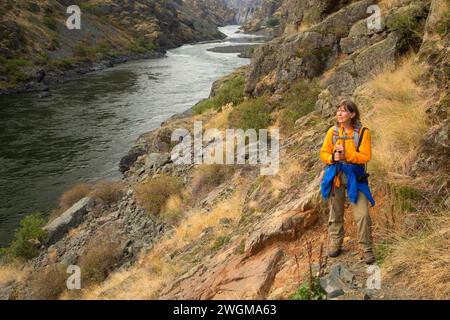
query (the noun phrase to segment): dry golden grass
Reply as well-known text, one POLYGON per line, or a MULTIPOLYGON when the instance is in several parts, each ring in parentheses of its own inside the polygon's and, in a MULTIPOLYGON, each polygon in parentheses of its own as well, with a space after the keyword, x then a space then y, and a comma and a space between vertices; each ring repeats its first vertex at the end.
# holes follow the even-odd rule
POLYGON ((101 203, 105 205, 110 205, 118 201, 123 195, 123 189, 124 187, 122 181, 108 181, 104 180, 99 182, 94 186, 92 191, 90 194, 96 201, 101 203))
POLYGON ((98 286, 89 288, 89 290, 84 290, 83 299, 125 299, 129 300, 144 299, 156 299, 159 290, 173 279, 174 275, 178 274, 182 269, 176 264, 167 262, 158 255, 162 254, 155 247, 154 251, 145 257, 145 261, 141 260, 137 265, 130 269, 113 273, 105 282, 98 286))
POLYGON ((181 196, 183 186, 180 178, 163 174, 143 182, 137 186, 135 191, 138 204, 147 210, 148 213, 152 215, 159 215, 167 200, 172 195, 177 195, 181 196))
POLYGON ((59 200, 59 206, 62 208, 69 208, 78 201, 85 197, 91 192, 92 188, 93 187, 88 184, 83 182, 76 185, 75 185, 68 190, 63 193, 59 200))
POLYGON ((83 198, 89 195, 92 190, 92 186, 87 183, 83 182, 73 186, 62 194, 59 199, 59 207, 55 209, 50 212, 48 220, 51 221, 59 216, 77 202, 83 198))
POLYGON ((300 164, 298 159, 289 159, 289 160, 281 164, 280 168, 277 174, 273 176, 270 176, 269 181, 270 183, 266 184, 268 189, 267 190, 271 195, 272 197, 276 198, 280 195, 282 191, 288 189, 294 185, 304 171, 303 166, 300 164))
POLYGON ((431 182, 439 177, 440 172, 433 173, 434 177, 421 176, 420 180, 411 178, 412 166, 417 159, 417 152, 423 143, 422 138, 429 128, 425 107, 431 103, 433 87, 425 87, 417 81, 427 71, 416 61, 414 56, 409 56, 396 66, 388 66, 368 83, 362 94, 364 101, 363 123, 372 131, 372 162, 369 171, 374 171, 374 184, 377 190, 377 208, 374 212, 374 234, 377 240, 377 254, 386 273, 386 283, 398 290, 400 295, 402 287, 407 287, 417 292, 419 297, 432 297, 447 300, 450 296, 450 278, 448 273, 450 262, 448 239, 450 235, 450 223, 449 208, 442 208, 427 197, 435 193, 436 185, 431 182))
POLYGON ((425 89, 419 86, 416 81, 423 71, 420 65, 414 62, 414 57, 408 57, 396 68, 390 65, 382 72, 375 76, 373 80, 369 83, 364 94, 368 95, 368 104, 372 107, 370 113, 363 113, 363 121, 372 131, 373 155, 372 164, 379 173, 391 173, 408 174, 417 155, 417 151, 422 138, 428 127, 425 109, 427 101, 425 89))
POLYGON ((184 245, 195 239, 208 227, 219 227, 219 220, 224 217, 229 218, 233 220, 238 218, 241 213, 241 208, 242 202, 239 198, 239 196, 235 196, 221 203, 210 212, 205 214, 204 210, 199 210, 191 213, 183 223, 175 231, 171 240, 175 244, 180 245, 184 245))
POLYGON ((14 281, 18 281, 19 282, 23 280, 25 276, 25 271, 21 271, 18 265, 13 264, 10 264, 6 265, 1 265, 0 268, 0 286, 3 286, 14 281))
POLYGON ((37 272, 31 276, 30 282, 32 293, 33 299, 57 300, 59 297, 66 288, 66 283, 67 277, 66 268, 62 265, 53 264, 48 266, 37 272))
POLYGON ((450 299, 450 248, 449 244, 450 232, 450 211, 448 210, 442 214, 429 217, 428 227, 422 230, 412 237, 398 237, 387 255, 383 268, 386 273, 386 278, 392 280, 399 287, 404 286, 417 292, 422 296, 437 299, 450 299))
POLYGON ((428 103, 428 89, 421 86, 417 83, 418 78, 425 72, 424 68, 416 62, 414 56, 410 56, 401 61, 397 66, 389 65, 369 82, 361 93, 365 100, 362 106, 363 123, 371 130, 372 146, 372 159, 369 169, 380 179, 374 180, 381 195, 375 218, 381 237, 393 232, 403 232, 405 214, 415 208, 407 208, 412 205, 404 201, 410 201, 398 192, 416 189, 416 182, 409 176, 414 162, 417 158, 417 152, 422 143, 422 138, 429 127, 425 110, 428 103))
POLYGON ((176 194, 170 196, 169 197, 166 202, 161 211, 160 215, 163 221, 164 221, 170 225, 173 225, 177 223, 182 219, 183 211, 183 202, 182 197, 176 194))
POLYGON ((378 3, 378 4, 382 10, 382 12, 386 12, 390 10, 391 8, 395 7, 399 7, 412 1, 410 0, 380 0, 378 3))
POLYGON ((51 221, 58 217, 77 202, 87 196, 92 196, 99 203, 106 205, 110 205, 113 203, 118 201, 123 195, 123 183, 120 181, 113 181, 101 180, 93 186, 87 183, 83 182, 75 185, 62 194, 59 200, 59 206, 50 212, 48 220, 51 221))
POLYGON ((307 30, 311 27, 311 23, 304 20, 303 19, 299 27, 298 26, 298 30, 299 32, 303 32, 307 30))
POLYGON ((222 131, 223 131, 227 128, 228 122, 228 118, 233 108, 232 103, 230 103, 223 106, 222 105, 222 109, 220 112, 214 111, 214 113, 210 118, 206 124, 204 125, 204 129, 216 128, 222 131))
POLYGON ((242 203, 245 192, 236 192, 232 197, 219 204, 210 212, 198 209, 190 213, 183 221, 183 223, 174 228, 173 232, 164 236, 148 253, 143 255, 135 265, 130 269, 114 273, 103 283, 85 290, 83 298, 88 299, 156 299, 161 289, 175 279, 177 275, 188 270, 191 266, 182 261, 171 259, 170 255, 179 251, 188 244, 198 239, 204 230, 209 227, 213 227, 217 235, 222 235, 220 223, 219 222, 221 218, 226 217, 236 222, 241 213, 242 203))

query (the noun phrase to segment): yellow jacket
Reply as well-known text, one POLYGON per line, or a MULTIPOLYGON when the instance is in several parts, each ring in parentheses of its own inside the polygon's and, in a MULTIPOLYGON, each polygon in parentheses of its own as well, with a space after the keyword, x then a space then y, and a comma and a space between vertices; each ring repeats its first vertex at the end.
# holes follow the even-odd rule
MULTIPOLYGON (((360 164, 364 164, 368 162, 371 158, 371 140, 370 133, 368 129, 366 129, 362 138, 361 144, 358 152, 356 152, 356 147, 354 143, 353 139, 346 139, 344 147, 345 153, 345 158, 348 163, 360 164)), ((332 164, 332 154, 335 150, 335 146, 333 146, 333 140, 334 126, 329 129, 327 133, 320 152, 320 156, 323 162, 327 164, 332 164)), ((350 127, 346 135, 353 137, 353 127, 350 127)), ((336 188, 340 186, 340 180, 338 174, 335 184, 336 188)), ((339 137, 344 137, 342 125, 339 129, 339 137)), ((338 138, 335 145, 343 144, 344 140, 338 138)), ((359 135, 362 131, 361 127, 359 135)))

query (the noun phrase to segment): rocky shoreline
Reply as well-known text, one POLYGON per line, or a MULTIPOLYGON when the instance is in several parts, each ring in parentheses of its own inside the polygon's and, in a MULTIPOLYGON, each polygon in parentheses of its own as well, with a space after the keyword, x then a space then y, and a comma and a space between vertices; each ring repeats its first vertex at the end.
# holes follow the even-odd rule
POLYGON ((113 67, 120 64, 136 60, 162 58, 165 54, 165 50, 163 51, 157 51, 139 54, 133 53, 126 55, 96 62, 80 62, 75 64, 74 67, 68 70, 47 70, 44 68, 37 68, 32 73, 29 81, 20 84, 13 88, 0 90, 0 96, 3 95, 34 92, 42 92, 41 97, 48 96, 49 86, 58 83, 63 83, 72 79, 77 76, 113 67))

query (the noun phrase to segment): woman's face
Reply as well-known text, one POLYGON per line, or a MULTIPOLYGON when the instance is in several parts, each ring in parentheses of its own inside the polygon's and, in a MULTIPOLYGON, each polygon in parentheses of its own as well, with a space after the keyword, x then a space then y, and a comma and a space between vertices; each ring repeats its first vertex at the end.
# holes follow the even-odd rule
POLYGON ((350 123, 351 119, 352 118, 356 115, 354 112, 350 112, 346 110, 344 106, 340 106, 337 110, 337 115, 336 113, 337 120, 339 124, 346 124, 350 123))

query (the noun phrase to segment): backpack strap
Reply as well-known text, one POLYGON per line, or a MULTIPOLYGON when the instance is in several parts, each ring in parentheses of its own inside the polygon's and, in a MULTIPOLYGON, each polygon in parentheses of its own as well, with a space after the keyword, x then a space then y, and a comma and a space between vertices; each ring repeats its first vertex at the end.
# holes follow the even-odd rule
MULTIPOLYGON (((359 146, 361 141, 359 140, 360 135, 359 133, 361 129, 359 126, 355 126, 354 130, 353 131, 353 140, 355 147, 359 146)), ((332 139, 333 143, 333 147, 335 145, 339 137, 339 128, 338 126, 334 126, 334 130, 332 139)), ((346 139, 348 137, 343 137, 346 139)), ((351 137, 351 136, 349 137, 350 139, 351 137)), ((363 130, 365 129, 364 127, 363 130)), ((361 136, 362 138, 362 135, 361 136)))
POLYGON ((356 151, 359 152, 360 145, 361 145, 364 133, 365 132, 367 128, 365 127, 363 127, 362 130, 359 141, 358 142, 357 146, 356 151))
POLYGON ((353 136, 354 146, 357 147, 360 141, 359 140, 359 133, 361 128, 359 126, 355 126, 353 130, 353 136))
POLYGON ((333 138, 332 136, 333 146, 336 144, 339 134, 339 128, 336 124, 334 127, 333 138))

